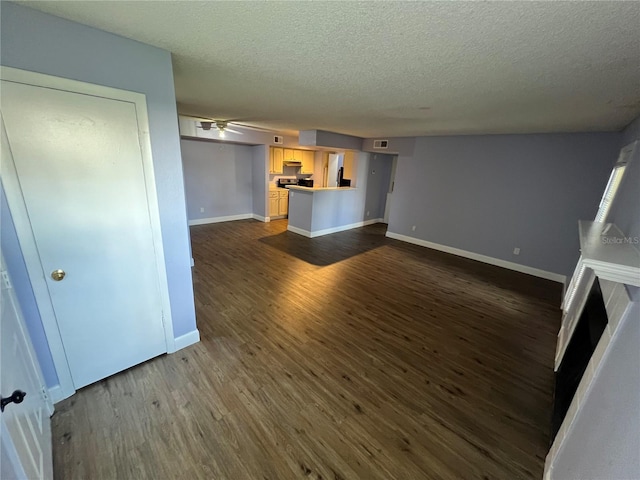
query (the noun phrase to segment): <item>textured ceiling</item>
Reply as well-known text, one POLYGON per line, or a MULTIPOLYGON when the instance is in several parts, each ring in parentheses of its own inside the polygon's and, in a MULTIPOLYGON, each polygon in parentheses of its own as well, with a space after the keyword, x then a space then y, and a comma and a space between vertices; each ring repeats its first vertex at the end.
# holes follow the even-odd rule
POLYGON ((489 133, 518 133, 620 130, 640 113, 640 2, 625 2, 195 2, 60 1, 54 2, 25 2, 27 6, 169 50, 173 55, 177 99, 180 113, 222 119, 237 119, 241 122, 284 130, 323 129, 365 137, 489 133))

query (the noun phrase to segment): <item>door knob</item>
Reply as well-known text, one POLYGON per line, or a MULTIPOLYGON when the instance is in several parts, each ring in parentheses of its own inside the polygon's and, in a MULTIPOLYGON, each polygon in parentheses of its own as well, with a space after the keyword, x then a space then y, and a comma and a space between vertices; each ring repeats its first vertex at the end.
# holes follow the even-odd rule
POLYGON ((56 269, 58 270, 54 270, 51 274, 51 278, 55 281, 60 281, 64 278, 66 274, 64 270, 60 269, 56 269))
POLYGON ((10 397, 4 398, 0 397, 0 411, 4 412, 5 406, 11 403, 15 403, 17 404, 22 403, 26 394, 25 392, 19 390, 15 390, 10 397))

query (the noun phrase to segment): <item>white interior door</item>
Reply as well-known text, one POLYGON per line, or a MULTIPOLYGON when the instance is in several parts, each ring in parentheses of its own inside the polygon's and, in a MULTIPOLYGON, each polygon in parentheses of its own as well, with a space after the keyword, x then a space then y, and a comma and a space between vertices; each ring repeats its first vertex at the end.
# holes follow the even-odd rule
POLYGON ((157 260, 152 231, 139 134, 136 104, 130 102, 3 80, 1 106, 9 144, 41 267, 74 385, 76 389, 142 362, 167 351, 157 260), (58 281, 52 277, 52 271, 63 270, 65 277, 58 281))
POLYGON ((0 393, 3 397, 10 397, 13 392, 17 390, 27 393, 20 404, 9 403, 0 415, 0 478, 7 480, 15 478, 38 479, 52 479, 52 448, 50 415, 54 409, 46 394, 43 378, 14 293, 6 269, 4 258, 2 256, 0 286, 1 291, 0 304, 0 393))

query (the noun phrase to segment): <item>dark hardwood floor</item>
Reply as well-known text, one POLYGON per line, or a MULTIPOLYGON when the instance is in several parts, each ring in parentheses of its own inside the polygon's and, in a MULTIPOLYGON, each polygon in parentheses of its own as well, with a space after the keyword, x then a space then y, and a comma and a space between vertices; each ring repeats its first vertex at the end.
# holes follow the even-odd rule
POLYGON ((311 240, 286 231, 286 220, 264 224, 249 220, 192 227, 197 319, 202 341, 173 355, 165 355, 86 388, 57 406, 53 419, 55 475, 59 479, 228 479, 239 480, 332 479, 541 479, 548 446, 555 342, 560 319, 559 284, 385 238, 385 225, 376 225, 311 240))

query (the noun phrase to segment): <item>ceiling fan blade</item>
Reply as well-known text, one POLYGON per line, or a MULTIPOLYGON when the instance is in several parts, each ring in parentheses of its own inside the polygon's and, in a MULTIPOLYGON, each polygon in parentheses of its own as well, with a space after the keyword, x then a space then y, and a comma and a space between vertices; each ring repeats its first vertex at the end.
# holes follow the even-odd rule
POLYGON ((225 127, 224 131, 227 132, 241 135, 244 133, 237 130, 231 129, 227 127, 225 127))
POLYGON ((247 129, 265 132, 273 133, 274 131, 275 130, 271 129, 250 125, 249 125, 237 122, 233 122, 233 124, 247 129))

